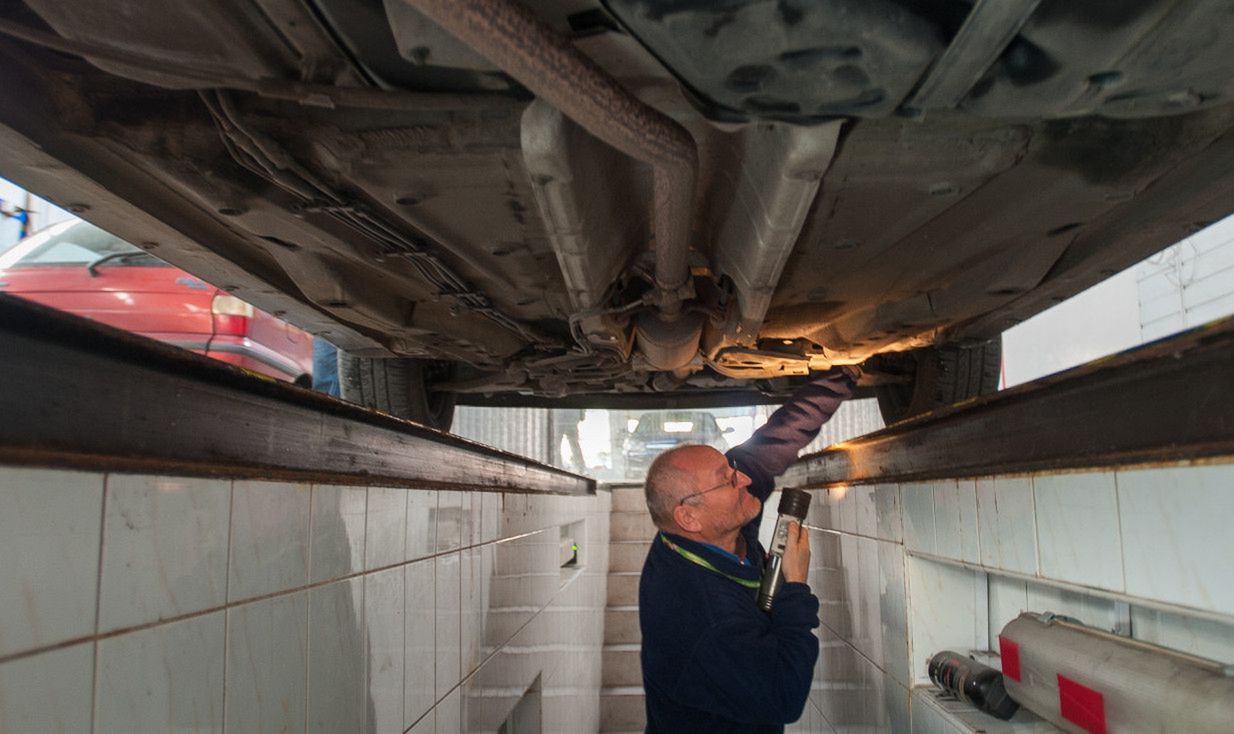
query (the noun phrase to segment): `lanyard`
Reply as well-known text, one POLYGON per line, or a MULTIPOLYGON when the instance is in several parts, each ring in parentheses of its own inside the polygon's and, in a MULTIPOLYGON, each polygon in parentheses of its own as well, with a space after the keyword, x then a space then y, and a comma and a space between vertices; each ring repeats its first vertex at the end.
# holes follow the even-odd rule
POLYGON ((705 559, 694 553, 677 545, 668 539, 664 534, 660 532, 660 539, 671 549, 688 561, 720 575, 746 588, 759 589, 762 581, 746 579, 727 574, 717 568, 705 559))

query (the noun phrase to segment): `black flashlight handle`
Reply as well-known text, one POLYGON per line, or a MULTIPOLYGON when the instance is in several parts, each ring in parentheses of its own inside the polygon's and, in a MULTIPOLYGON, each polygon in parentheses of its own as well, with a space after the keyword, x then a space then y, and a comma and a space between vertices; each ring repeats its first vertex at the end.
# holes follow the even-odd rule
POLYGON ((782 558, 787 542, 788 523, 795 521, 802 524, 807 514, 811 496, 806 490, 784 489, 778 509, 779 515, 768 552, 757 600, 759 608, 766 612, 770 612, 775 598, 783 584, 782 558))

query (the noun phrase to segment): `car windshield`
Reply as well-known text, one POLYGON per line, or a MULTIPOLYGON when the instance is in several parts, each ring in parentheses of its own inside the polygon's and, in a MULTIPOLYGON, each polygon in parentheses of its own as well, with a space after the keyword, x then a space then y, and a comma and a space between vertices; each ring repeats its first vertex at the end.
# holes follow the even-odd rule
POLYGON ((0 269, 51 266, 87 265, 104 257, 111 257, 114 264, 154 264, 162 262, 137 247, 84 221, 70 221, 51 226, 25 239, 0 256, 0 269))

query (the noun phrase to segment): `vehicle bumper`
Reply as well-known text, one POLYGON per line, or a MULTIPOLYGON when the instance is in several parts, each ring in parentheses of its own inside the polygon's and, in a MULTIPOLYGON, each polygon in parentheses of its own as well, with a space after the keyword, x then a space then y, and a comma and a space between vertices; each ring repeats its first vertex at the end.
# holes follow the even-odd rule
POLYGON ((306 372, 286 357, 263 345, 243 337, 216 337, 209 341, 186 341, 170 342, 178 346, 249 371, 286 381, 293 381, 306 372))

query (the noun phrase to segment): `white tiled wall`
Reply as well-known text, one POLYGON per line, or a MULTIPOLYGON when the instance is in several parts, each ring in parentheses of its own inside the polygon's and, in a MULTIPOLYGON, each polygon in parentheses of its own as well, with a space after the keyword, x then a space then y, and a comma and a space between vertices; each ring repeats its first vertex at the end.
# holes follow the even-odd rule
POLYGON ((1072 583, 1123 592, 1123 549, 1120 528, 1119 506, 1114 472, 1036 476, 1033 483, 1037 524, 1038 554, 1042 576, 1072 583))
POLYGON ((173 479, 133 476, 115 476, 109 484, 103 523, 103 536, 114 540, 103 552, 99 607, 99 631, 104 632, 138 625, 151 620, 168 619, 224 605, 226 601, 228 545, 227 522, 230 505, 230 484, 224 480, 173 479), (157 568, 150 563, 158 558, 157 568))
MULTIPOLYGON (((981 565, 1018 573, 1033 574, 1037 571, 1037 531, 1032 480, 1027 477, 990 477, 976 480, 979 529, 981 565)), ((904 491, 909 491, 913 485, 907 485, 904 491)))
POLYGON ((97 649, 95 728, 102 731, 156 731, 173 728, 194 731, 218 730, 223 722, 225 612, 219 611, 99 641, 97 649))
POLYGON ((1119 517, 1125 539, 1124 570, 1128 593, 1149 598, 1169 600, 1187 606, 1234 615, 1234 581, 1231 561, 1234 557, 1234 534, 1229 523, 1234 516, 1234 473, 1229 465, 1119 473, 1119 517))
POLYGON ((308 622, 308 592, 301 591, 227 609, 226 662, 231 674, 225 676, 225 692, 227 699, 225 727, 234 731, 250 725, 262 730, 298 731, 304 728, 307 717, 308 622))
POLYGON ((0 732, 271 731, 310 732, 455 732, 496 730, 533 681, 541 685, 545 731, 596 731, 599 717, 600 658, 607 563, 609 495, 572 497, 115 475, 0 467, 0 732), (563 575, 558 554, 561 525, 580 522, 581 569, 563 575))
POLYGON ((0 481, 0 571, 0 649, 0 657, 92 635, 96 630, 103 480, 99 475, 15 469, 6 471, 0 481))
POLYGON ((808 522, 825 530, 812 533, 812 584, 821 601, 820 654, 811 700, 802 719, 789 731, 963 732, 985 727, 987 731, 1053 731, 1052 726, 1022 715, 1010 725, 935 698, 929 690, 925 662, 938 650, 987 651, 1005 624, 1023 611, 1051 611, 1075 617, 1091 625, 1234 664, 1234 534, 1228 530, 1234 514, 1234 463, 1012 476, 815 490, 808 522))

